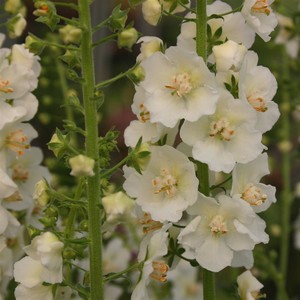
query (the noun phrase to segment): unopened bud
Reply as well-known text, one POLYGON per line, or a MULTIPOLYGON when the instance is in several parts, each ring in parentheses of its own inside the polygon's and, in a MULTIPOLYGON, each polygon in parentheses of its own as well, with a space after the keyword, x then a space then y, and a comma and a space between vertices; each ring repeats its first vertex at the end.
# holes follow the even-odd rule
POLYGON ((95 175, 93 170, 95 163, 96 162, 92 159, 86 156, 79 154, 81 155, 78 155, 69 159, 69 162, 72 170, 70 174, 76 177, 83 176, 93 176, 95 175))
POLYGON ((142 7, 142 11, 145 21, 151 25, 156 26, 159 21, 161 17, 162 12, 162 8, 160 2, 157 0, 147 0, 143 2, 142 7))
POLYGON ((141 38, 140 38, 137 43, 141 43, 140 53, 137 57, 137 61, 142 61, 149 57, 154 53, 162 50, 163 41, 160 39, 156 37, 152 36, 145 36, 141 38))
POLYGON ((130 29, 126 29, 120 32, 118 36, 118 47, 121 48, 125 48, 130 50, 134 44, 135 44, 138 38, 138 33, 135 28, 128 28, 130 29))
POLYGON ((59 34, 64 43, 67 44, 71 43, 78 44, 80 43, 81 39, 82 32, 81 29, 74 26, 68 24, 68 25, 65 26, 59 29, 59 34))
POLYGON ((25 48, 29 50, 31 53, 36 54, 40 54, 43 50, 45 46, 45 44, 40 41, 40 40, 36 38, 31 36, 27 36, 25 40, 25 48))
MULTIPOLYGON (((52 137, 48 144, 48 149, 52 151, 53 151, 54 155, 57 157, 61 151, 65 148, 65 146, 64 142, 60 140, 57 134, 55 132, 52 137)), ((65 137, 64 134, 63 137, 65 137)))
POLYGON ((15 38, 21 36, 27 24, 26 20, 25 19, 20 12, 18 14, 7 22, 8 34, 10 38, 15 38))
POLYGON ((37 10, 34 10, 33 14, 36 16, 45 16, 49 15, 50 9, 50 7, 48 1, 37 1, 37 3, 36 1, 34 5, 36 9, 37 10))

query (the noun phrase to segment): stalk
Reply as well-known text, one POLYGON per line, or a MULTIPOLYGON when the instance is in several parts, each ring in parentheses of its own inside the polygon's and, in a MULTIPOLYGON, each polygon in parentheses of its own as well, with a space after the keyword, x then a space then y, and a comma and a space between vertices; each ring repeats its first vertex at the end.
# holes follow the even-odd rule
MULTIPOLYGON (((207 0, 197 0, 196 3, 196 50, 198 55, 202 57, 205 62, 207 57, 207 11, 206 13, 207 5, 207 0)), ((204 300, 215 300, 214 273, 203 268, 203 290, 204 300)), ((199 191, 205 195, 209 197, 209 177, 208 168, 207 164, 201 163, 196 164, 198 168, 197 175, 200 183, 199 186, 199 191)))
MULTIPOLYGON (((284 151, 282 154, 282 161, 281 170, 283 181, 283 190, 281 194, 281 222, 282 230, 280 252, 280 264, 279 268, 281 277, 282 279, 278 287, 279 291, 279 299, 284 300, 288 299, 286 292, 286 281, 289 251, 290 233, 291 228, 290 224, 291 206, 292 202, 291 181, 291 158, 290 151, 284 151)), ((290 102, 289 87, 286 82, 290 82, 289 63, 288 57, 286 52, 287 51, 283 50, 282 59, 283 59, 282 68, 283 76, 282 95, 281 118, 282 141, 289 143, 291 138, 290 133, 290 107, 291 103, 290 102)))
POLYGON ((94 96, 95 78, 94 71, 92 45, 92 32, 89 1, 85 0, 79 0, 79 10, 80 22, 82 30, 81 56, 82 62, 82 77, 84 80, 82 87, 83 95, 83 100, 85 115, 86 145, 86 155, 95 160, 95 164, 94 171, 95 175, 87 178, 88 217, 88 222, 90 245, 89 244, 90 260, 90 286, 91 300, 103 300, 103 283, 102 260, 102 235, 101 228, 100 197, 100 189, 99 185, 100 179, 99 172, 100 174, 98 143, 98 127, 96 102, 92 100, 94 96))

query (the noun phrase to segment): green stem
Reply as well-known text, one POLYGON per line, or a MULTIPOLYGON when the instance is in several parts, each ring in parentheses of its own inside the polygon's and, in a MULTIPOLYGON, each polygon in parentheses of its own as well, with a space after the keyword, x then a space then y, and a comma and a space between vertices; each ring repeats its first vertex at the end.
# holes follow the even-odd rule
POLYGON ((135 69, 137 65, 134 65, 134 66, 125 72, 121 73, 114 77, 105 81, 101 81, 103 82, 97 84, 95 87, 96 89, 100 89, 111 84, 120 79, 127 76, 135 69))
POLYGON ((129 273, 129 272, 139 268, 144 264, 142 263, 137 263, 133 265, 122 271, 109 276, 105 277, 105 282, 111 281, 111 280, 120 278, 121 275, 129 273))
POLYGON ((113 33, 115 34, 112 34, 96 42, 91 46, 95 47, 98 46, 108 41, 113 39, 119 35, 117 33, 113 33))
POLYGON ((99 186, 100 178, 99 152, 98 147, 98 133, 97 110, 96 102, 92 100, 94 96, 95 80, 93 60, 92 39, 92 33, 89 1, 85 0, 79 0, 79 6, 80 10, 79 12, 82 31, 81 56, 82 62, 82 76, 85 80, 82 87, 83 89, 83 101, 85 113, 86 147, 86 155, 95 160, 95 164, 94 171, 95 175, 87 178, 88 219, 89 236, 90 242, 89 246, 90 258, 90 284, 91 300, 103 300, 103 281, 102 258, 102 238, 100 202, 100 190, 99 186))
POLYGON ((54 6, 58 6, 71 8, 78 11, 78 7, 75 3, 59 2, 54 2, 52 3, 56 5, 54 6))
MULTIPOLYGON (((283 181, 283 190, 281 194, 281 218, 282 226, 280 260, 280 265, 279 267, 281 275, 283 279, 279 287, 279 299, 283 300, 288 299, 286 293, 286 282, 288 261, 289 253, 290 231, 290 220, 292 199, 291 186, 291 156, 289 151, 285 151, 282 155, 282 163, 281 170, 283 181)), ((284 49, 283 51, 282 60, 283 58, 282 67, 283 82, 282 87, 282 104, 281 119, 282 141, 289 143, 291 138, 290 133, 290 99, 288 82, 290 82, 289 61, 287 54, 284 49)))
MULTIPOLYGON (((206 10, 207 8, 207 4, 206 0, 197 0, 196 3, 196 50, 198 55, 202 57, 205 62, 207 57, 207 14, 206 10)), ((209 196, 210 189, 209 184, 209 172, 207 164, 201 163, 197 163, 197 174, 199 181, 199 191, 206 196, 209 196)), ((204 300, 215 300, 214 273, 203 268, 203 292, 204 300)))

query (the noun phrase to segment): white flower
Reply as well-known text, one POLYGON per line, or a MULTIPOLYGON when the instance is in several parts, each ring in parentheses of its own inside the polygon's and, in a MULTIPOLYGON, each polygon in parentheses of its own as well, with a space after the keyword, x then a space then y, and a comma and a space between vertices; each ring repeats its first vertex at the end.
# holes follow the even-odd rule
POLYGON ((261 143, 262 134, 254 128, 256 121, 256 114, 250 109, 248 104, 235 99, 227 91, 222 91, 221 97, 218 102, 215 114, 209 116, 205 116, 196 122, 185 122, 182 127, 180 134, 183 142, 193 147, 192 154, 195 159, 208 164, 210 169, 217 172, 222 171, 227 173, 232 170, 236 162, 242 163, 246 163, 256 158, 262 151, 264 147, 261 143))
POLYGON ((9 29, 9 30, 8 34, 10 38, 14 38, 19 37, 21 36, 27 24, 27 22, 26 20, 21 13, 18 13, 15 18, 17 19, 10 24, 12 25, 9 29))
POLYGON ((196 178, 193 164, 188 159, 184 154, 169 146, 165 145, 160 147, 155 146, 151 147, 151 157, 149 163, 141 175, 135 171, 125 175, 126 179, 123 186, 129 196, 137 198, 137 204, 141 206, 144 212, 150 213, 153 219, 159 221, 166 221, 177 222, 181 217, 184 210, 195 202, 197 198, 198 179, 196 178))
POLYGON ((13 107, 5 102, 1 101, 0 102, 0 108, 1 114, 0 125, 0 129, 1 131, 4 127, 5 126, 11 123, 14 123, 15 121, 23 119, 26 114, 26 110, 25 107, 13 107))
POLYGON ((145 0, 142 4, 142 11, 145 21, 151 25, 156 26, 161 16, 162 10, 159 0, 145 0))
POLYGON ((144 60, 149 57, 154 53, 162 50, 163 42, 161 39, 154 36, 142 36, 137 42, 137 43, 141 43, 140 52, 140 53, 137 57, 137 61, 139 62, 144 60))
POLYGON ((215 110, 216 105, 219 95, 214 75, 209 71, 202 58, 198 56, 195 52, 190 52, 183 50, 178 47, 171 47, 166 50, 165 54, 157 52, 141 63, 145 71, 145 80, 141 82, 140 86, 144 88, 146 92, 146 99, 144 103, 150 114, 150 123, 159 122, 168 127, 174 127, 180 119, 185 119, 191 121, 197 121, 201 116, 212 114, 215 110))
POLYGON ((7 174, 8 173, 4 172, 0 167, 0 198, 5 198, 10 196, 16 192, 17 192, 18 188, 17 186, 7 174))
POLYGON ((41 284, 37 285, 33 287, 29 288, 21 284, 20 284, 16 287, 15 292, 15 294, 16 300, 42 300, 40 299, 47 300, 53 300, 52 290, 52 286, 45 286, 41 284))
POLYGON ((0 206, 0 235, 4 235, 6 237, 15 237, 17 234, 18 228, 20 225, 20 224, 16 218, 8 211, 1 205, 0 206))
POLYGON ((41 67, 39 61, 39 57, 33 54, 27 49, 25 48, 25 44, 16 44, 12 46, 11 51, 11 61, 10 59, 11 64, 21 65, 22 66, 26 68, 27 68, 28 72, 33 72, 34 76, 37 77, 39 76, 41 71, 41 67))
POLYGON ((41 263, 42 266, 50 273, 46 275, 49 277, 43 280, 51 283, 62 282, 62 250, 64 245, 52 232, 46 232, 36 237, 32 240, 30 245, 26 246, 24 249, 31 259, 41 263))
POLYGON ((257 117, 257 121, 256 128, 263 133, 271 129, 278 119, 280 115, 278 105, 274 102, 272 100, 277 90, 277 83, 275 78, 268 68, 261 66, 257 66, 253 63, 256 59, 254 54, 250 52, 246 56, 239 75, 239 98, 244 101, 250 104, 256 113, 257 117))
POLYGON ((80 154, 69 159, 70 167, 71 165, 72 170, 70 174, 77 177, 78 176, 93 176, 95 175, 93 170, 95 163, 95 162, 93 159, 86 156, 80 154))
POLYGON ((241 300, 253 300, 258 299, 260 289, 263 288, 263 284, 260 283, 252 274, 249 270, 245 271, 245 272, 238 276, 237 280, 238 286, 238 292, 241 298, 241 300))
POLYGON ((132 293, 131 300, 138 300, 142 299, 146 300, 150 300, 150 298, 147 290, 147 286, 150 282, 150 278, 159 282, 165 282, 167 279, 167 273, 169 269, 168 265, 163 261, 162 257, 167 254, 168 250, 167 242, 168 240, 168 233, 167 231, 172 224, 166 224, 160 230, 156 231, 149 235, 145 237, 147 242, 141 244, 141 248, 145 248, 140 251, 138 260, 140 262, 144 261, 142 275, 138 283, 132 293))
POLYGON ((277 21, 276 16, 272 10, 270 6, 275 0, 245 0, 243 6, 241 13, 244 17, 248 25, 266 42, 270 40, 270 35, 271 33, 277 25, 277 21))
POLYGON ((234 256, 234 252, 248 250, 253 250, 255 244, 262 242, 267 244, 268 240, 268 236, 264 231, 266 226, 264 221, 255 214, 249 205, 241 201, 236 201, 228 196, 219 194, 215 199, 201 195, 196 203, 188 209, 188 213, 196 216, 178 236, 178 240, 183 246, 186 251, 185 256, 194 259, 204 268, 213 272, 217 272, 232 264, 234 256))
POLYGON ((243 200, 250 204, 253 209, 256 213, 264 211, 269 208, 272 203, 276 202, 275 194, 276 190, 273 186, 260 183, 261 178, 269 173, 268 162, 268 157, 266 153, 263 153, 254 160, 246 164, 237 164, 234 169, 232 175, 232 185, 231 194, 232 196, 237 195, 243 200))
POLYGON ((231 70, 236 72, 239 71, 243 61, 245 55, 247 51, 247 48, 243 45, 238 44, 234 41, 228 40, 228 41, 220 45, 216 46, 213 47, 213 53, 215 58, 217 71, 220 72, 231 70))

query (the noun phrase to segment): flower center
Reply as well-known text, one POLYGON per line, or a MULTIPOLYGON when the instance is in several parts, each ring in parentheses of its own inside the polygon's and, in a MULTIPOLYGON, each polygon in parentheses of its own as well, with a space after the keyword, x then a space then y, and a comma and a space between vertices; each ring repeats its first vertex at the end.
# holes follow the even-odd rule
POLYGON ((172 77, 172 83, 169 85, 164 86, 168 89, 172 90, 171 94, 173 95, 175 94, 179 97, 181 98, 188 94, 192 89, 193 87, 191 83, 191 79, 188 73, 184 72, 176 75, 172 77))
POLYGON ((27 136, 24 135, 22 129, 18 129, 18 130, 11 132, 6 136, 5 143, 6 147, 15 152, 20 156, 24 154, 24 150, 27 149, 29 149, 30 145, 26 143, 27 139, 27 136))
POLYGON ((144 214, 143 218, 139 220, 139 222, 143 227, 143 233, 146 234, 152 231, 158 230, 158 229, 162 228, 163 224, 158 221, 153 220, 151 219, 151 215, 148 213, 144 213, 144 214))
POLYGON ((150 113, 144 105, 145 104, 140 104, 139 107, 140 111, 139 116, 140 121, 144 123, 145 123, 150 120, 150 113))
POLYGON ((9 88, 10 81, 6 80, 7 81, 0 79, 0 92, 6 93, 10 93, 14 91, 13 90, 10 86, 9 88))
POLYGON ((267 199, 267 195, 262 193, 261 189, 260 189, 251 183, 250 183, 248 184, 247 184, 242 194, 241 198, 253 206, 258 206, 264 203, 267 199))
POLYGON ((13 168, 12 178, 14 181, 18 181, 25 182, 27 181, 29 177, 29 173, 27 169, 25 169, 22 165, 18 164, 15 164, 13 168))
POLYGON ((255 110, 259 112, 263 112, 267 111, 266 103, 262 97, 250 96, 246 98, 250 104, 255 110))
POLYGON ((23 198, 19 192, 20 191, 17 191, 15 192, 11 195, 10 196, 3 199, 4 201, 11 202, 21 201, 23 198))
POLYGON ((212 232, 216 234, 226 234, 228 231, 226 223, 224 220, 223 216, 219 215, 215 215, 209 224, 211 231, 212 232))
POLYGON ((163 282, 167 281, 167 273, 169 269, 168 265, 163 261, 153 261, 152 264, 153 271, 152 272, 149 276, 155 280, 160 281, 158 282, 163 282))
POLYGON ((271 11, 268 4, 268 0, 256 0, 256 3, 252 6, 251 10, 253 11, 251 12, 258 13, 263 13, 267 15, 269 15, 271 11))
POLYGON ((166 193, 168 197, 173 197, 175 193, 177 190, 177 182, 176 178, 172 175, 168 169, 162 168, 160 174, 162 175, 157 177, 152 180, 152 185, 154 188, 154 193, 157 194, 164 192, 166 193))
POLYGON ((211 121, 209 134, 211 137, 218 136, 221 140, 230 141, 233 136, 234 136, 235 132, 234 128, 232 127, 227 119, 228 118, 222 118, 217 121, 213 121, 212 123, 211 121))

